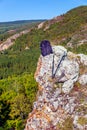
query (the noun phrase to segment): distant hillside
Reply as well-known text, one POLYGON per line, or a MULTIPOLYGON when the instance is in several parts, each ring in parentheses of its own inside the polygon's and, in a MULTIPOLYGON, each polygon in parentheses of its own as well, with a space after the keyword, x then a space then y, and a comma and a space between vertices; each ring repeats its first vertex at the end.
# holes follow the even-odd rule
POLYGON ((35 26, 39 23, 44 21, 46 20, 22 20, 18 21, 6 22, 0 22, 0 42, 4 41, 5 39, 12 35, 21 31, 35 26))
MULTIPOLYGON (((65 46, 69 48, 69 49, 74 47, 74 51, 79 52, 80 52, 81 48, 83 48, 83 51, 85 47, 87 42, 87 6, 81 6, 76 8, 75 8, 67 12, 67 13, 60 16, 58 16, 50 20, 44 21, 40 23, 37 27, 34 27, 36 28, 32 30, 32 33, 30 33, 29 32, 28 37, 31 41, 32 43, 33 41, 34 36, 36 38, 40 41, 42 39, 46 39, 50 40, 52 44, 60 44, 65 46), (32 36, 31 40, 29 37, 31 37, 32 34, 32 36)), ((87 50, 84 52, 87 53, 87 50)), ((35 43, 37 40, 34 41, 35 43)))
POLYGON ((4 22, 0 22, 0 26, 2 24, 3 25, 8 24, 6 25, 13 24, 20 24, 29 23, 33 23, 45 21, 45 18, 44 20, 40 19, 36 20, 22 20, 14 21, 4 22))

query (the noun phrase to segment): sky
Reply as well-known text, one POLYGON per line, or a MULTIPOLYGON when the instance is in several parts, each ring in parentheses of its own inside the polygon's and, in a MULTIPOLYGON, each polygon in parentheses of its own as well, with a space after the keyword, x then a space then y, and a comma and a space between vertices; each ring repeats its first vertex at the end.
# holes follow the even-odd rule
POLYGON ((76 7, 84 5, 87 5, 87 0, 0 0, 0 22, 14 21, 19 20, 27 20, 44 19, 50 19, 65 13, 70 10, 76 7))

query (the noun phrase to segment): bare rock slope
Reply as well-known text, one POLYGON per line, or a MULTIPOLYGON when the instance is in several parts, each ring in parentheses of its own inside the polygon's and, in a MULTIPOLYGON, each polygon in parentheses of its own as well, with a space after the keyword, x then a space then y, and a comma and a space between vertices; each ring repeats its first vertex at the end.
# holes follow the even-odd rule
POLYGON ((29 30, 26 30, 19 33, 13 35, 6 40, 6 41, 1 44, 0 45, 0 51, 6 50, 7 49, 14 44, 14 41, 23 34, 28 34, 26 33, 30 32, 30 28, 29 30))

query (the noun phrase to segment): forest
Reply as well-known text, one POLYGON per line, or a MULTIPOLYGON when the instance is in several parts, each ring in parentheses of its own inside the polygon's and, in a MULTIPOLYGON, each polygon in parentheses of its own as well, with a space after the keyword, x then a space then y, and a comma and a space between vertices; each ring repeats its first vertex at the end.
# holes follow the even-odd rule
POLYGON ((18 21, 6 22, 0 22, 0 43, 1 43, 7 39, 7 38, 16 33, 18 33, 22 31, 27 29, 28 28, 34 27, 40 23, 41 22, 45 21, 46 20, 41 20, 37 19, 39 20, 22 20, 18 21))

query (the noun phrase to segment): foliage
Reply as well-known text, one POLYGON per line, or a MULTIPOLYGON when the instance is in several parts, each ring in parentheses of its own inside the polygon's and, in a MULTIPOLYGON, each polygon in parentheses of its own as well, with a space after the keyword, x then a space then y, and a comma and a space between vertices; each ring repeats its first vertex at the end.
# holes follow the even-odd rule
POLYGON ((82 6, 77 8, 76 8, 69 11, 65 14, 64 14, 63 18, 60 22, 56 22, 50 26, 51 27, 47 30, 46 31, 46 36, 47 34, 49 39, 50 37, 50 40, 55 41, 56 41, 56 44, 58 44, 64 41, 63 40, 64 38, 65 43, 69 38, 74 37, 72 36, 79 33, 77 32, 82 33, 81 30, 84 30, 87 22, 87 6, 82 6))
POLYGON ((24 126, 24 125, 21 126, 20 124, 24 124, 25 120, 27 117, 29 112, 31 112, 33 103, 35 101, 36 97, 37 88, 37 84, 34 79, 33 76, 33 74, 24 73, 23 75, 16 77, 15 76, 9 77, 6 79, 1 80, 0 83, 0 89, 2 89, 2 93, 0 97, 1 101, 0 99, 0 127, 1 125, 4 129, 9 130, 11 128, 16 128, 17 130, 20 129, 16 127, 22 126, 20 127, 20 128, 24 126))
POLYGON ((68 117, 63 123, 64 124, 58 124, 58 126, 59 130, 73 130, 73 122, 72 118, 68 117))
POLYGON ((29 28, 34 27, 41 22, 46 21, 44 20, 20 20, 20 21, 6 22, 0 22, 0 42, 2 42, 8 38, 10 36, 21 31, 25 30, 29 28))
POLYGON ((87 123, 87 118, 83 117, 79 117, 78 122, 78 123, 82 125, 86 125, 87 123))
POLYGON ((6 121, 9 117, 10 106, 9 103, 6 103, 8 102, 0 99, 0 126, 3 126, 4 125, 6 121))
POLYGON ((73 47, 75 48, 70 48, 69 50, 73 51, 75 53, 82 53, 87 55, 87 44, 86 43, 78 46, 73 47))

